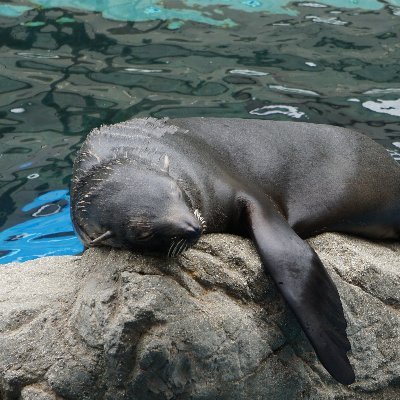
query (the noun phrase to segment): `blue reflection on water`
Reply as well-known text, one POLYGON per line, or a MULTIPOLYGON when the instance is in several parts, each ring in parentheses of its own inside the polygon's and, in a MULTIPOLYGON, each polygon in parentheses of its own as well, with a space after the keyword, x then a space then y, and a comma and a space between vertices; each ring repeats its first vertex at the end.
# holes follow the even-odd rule
POLYGON ((41 257, 53 255, 66 255, 77 254, 83 251, 83 246, 75 234, 71 220, 69 207, 70 197, 67 190, 55 190, 42 195, 23 207, 22 212, 32 211, 32 219, 4 230, 0 234, 0 264, 16 261, 21 262, 41 257))

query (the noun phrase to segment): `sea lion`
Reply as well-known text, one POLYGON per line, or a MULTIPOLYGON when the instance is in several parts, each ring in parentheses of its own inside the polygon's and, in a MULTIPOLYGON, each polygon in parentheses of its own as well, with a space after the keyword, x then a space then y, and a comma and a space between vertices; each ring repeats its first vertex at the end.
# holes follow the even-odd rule
POLYGON ((267 273, 271 275, 305 332, 323 365, 334 378, 343 384, 351 384, 355 377, 347 356, 350 346, 346 333, 346 322, 337 289, 314 250, 302 239, 326 231, 348 232, 375 239, 400 239, 400 167, 382 147, 363 135, 346 129, 324 125, 260 120, 200 118, 161 120, 149 118, 132 120, 92 131, 84 143, 75 161, 71 192, 72 216, 76 231, 87 246, 105 245, 142 251, 155 251, 173 256, 179 254, 197 241, 203 232, 228 232, 252 237, 267 273))

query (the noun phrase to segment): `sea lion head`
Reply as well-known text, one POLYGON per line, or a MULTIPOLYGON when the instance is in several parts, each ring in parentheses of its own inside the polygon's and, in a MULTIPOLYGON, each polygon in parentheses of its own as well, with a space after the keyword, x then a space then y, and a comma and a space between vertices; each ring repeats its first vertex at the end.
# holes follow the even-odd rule
POLYGON ((149 253, 166 254, 171 257, 179 254, 197 242, 204 228, 204 221, 198 210, 193 210, 190 198, 166 170, 153 168, 148 165, 140 165, 120 161, 102 166, 90 177, 85 177, 89 184, 77 191, 81 200, 77 199, 75 203, 78 208, 81 203, 82 210, 76 209, 74 218, 78 226, 77 230, 84 242, 89 246, 104 245, 149 253))

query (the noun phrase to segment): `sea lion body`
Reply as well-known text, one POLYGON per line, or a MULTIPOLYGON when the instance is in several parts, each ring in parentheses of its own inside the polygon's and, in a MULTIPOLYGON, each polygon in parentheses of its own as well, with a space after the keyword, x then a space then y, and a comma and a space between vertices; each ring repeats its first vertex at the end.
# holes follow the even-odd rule
MULTIPOLYGON (((382 147, 364 135, 347 129, 325 125, 257 120, 231 119, 212 119, 192 118, 169 121, 174 125, 187 130, 185 138, 179 146, 187 145, 188 161, 195 160, 201 167, 202 179, 211 179, 212 183, 218 170, 235 178, 235 191, 241 185, 268 196, 277 204, 292 228, 303 238, 325 231, 345 231, 376 238, 399 238, 400 225, 395 223, 394 218, 400 219, 400 177, 399 166, 382 147), (201 147, 204 142, 208 148, 201 147)), ((222 215, 205 215, 206 220, 218 221, 211 231, 221 231, 222 215)), ((206 213, 216 208, 211 206, 202 212, 206 213)))
POLYGON ((150 118, 133 120, 93 131, 86 140, 75 162, 71 195, 72 217, 76 230, 86 245, 107 245, 145 251, 151 250, 175 256, 197 241, 202 232, 230 232, 252 237, 267 272, 272 276, 314 347, 320 360, 335 379, 347 385, 354 381, 354 373, 345 353, 351 348, 346 335, 346 324, 338 292, 315 252, 301 239, 325 231, 341 231, 379 239, 400 239, 400 167, 383 148, 361 134, 341 128, 324 125, 256 120, 200 118, 160 120, 150 118))

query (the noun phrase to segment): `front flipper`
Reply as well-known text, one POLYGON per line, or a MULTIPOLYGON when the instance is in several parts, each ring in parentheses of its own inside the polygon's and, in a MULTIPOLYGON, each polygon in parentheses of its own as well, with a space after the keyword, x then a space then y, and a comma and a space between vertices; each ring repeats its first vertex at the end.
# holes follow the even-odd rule
POLYGON ((339 382, 343 384, 352 384, 355 378, 354 373, 346 354, 351 348, 346 333, 346 322, 338 292, 334 284, 314 250, 296 234, 271 203, 267 206, 261 205, 259 201, 246 196, 238 199, 245 211, 255 243, 267 272, 271 275, 299 322, 314 348, 319 359, 328 372, 339 382))

